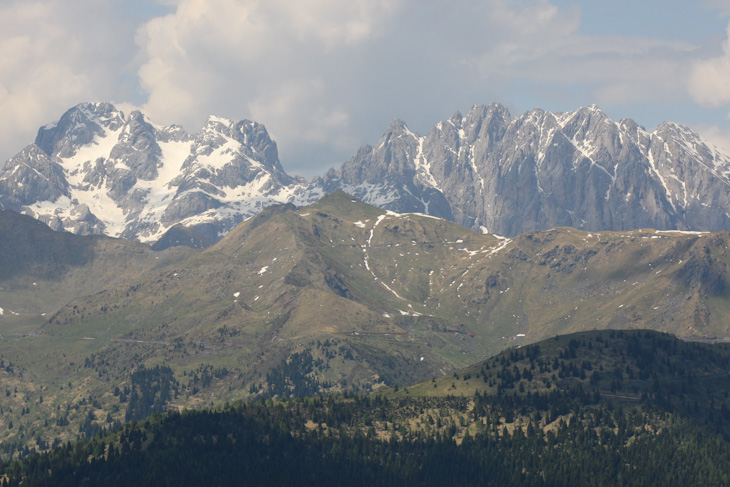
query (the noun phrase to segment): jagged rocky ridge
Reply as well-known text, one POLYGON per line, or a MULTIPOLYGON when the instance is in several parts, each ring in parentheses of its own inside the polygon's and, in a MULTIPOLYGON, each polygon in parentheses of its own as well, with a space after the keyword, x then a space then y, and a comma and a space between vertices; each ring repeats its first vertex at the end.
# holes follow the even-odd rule
POLYGON ((36 141, 10 160, 0 174, 0 205, 36 217, 56 229, 82 234, 104 234, 150 242, 203 246, 218 240, 234 226, 272 203, 308 204, 339 188, 371 204, 399 212, 421 212, 445 218, 475 229, 510 236, 527 231, 566 226, 589 230, 619 230, 643 228, 716 231, 730 229, 730 156, 711 146, 688 128, 666 121, 650 133, 628 118, 616 123, 594 106, 559 114, 536 109, 514 118, 501 104, 476 105, 464 116, 457 112, 422 136, 409 130, 405 123, 395 119, 375 146, 364 146, 346 163, 309 182, 286 174, 280 165, 276 145, 261 124, 211 117, 199 133, 190 135, 178 126, 158 127, 137 111, 126 116, 108 103, 78 105, 65 113, 57 123, 40 128, 36 141))
POLYGON ((339 187, 369 203, 397 211, 419 211, 450 219, 471 228, 511 236, 527 231, 566 226, 589 230, 619 230, 643 228, 716 231, 730 229, 730 157, 707 143, 688 128, 667 121, 650 133, 631 120, 613 121, 595 106, 564 113, 552 113, 537 109, 513 118, 504 106, 493 104, 488 106, 475 106, 464 116, 457 112, 450 119, 438 123, 424 137, 411 132, 402 121, 394 120, 375 147, 365 146, 338 170, 331 170, 314 184, 327 192, 339 187))

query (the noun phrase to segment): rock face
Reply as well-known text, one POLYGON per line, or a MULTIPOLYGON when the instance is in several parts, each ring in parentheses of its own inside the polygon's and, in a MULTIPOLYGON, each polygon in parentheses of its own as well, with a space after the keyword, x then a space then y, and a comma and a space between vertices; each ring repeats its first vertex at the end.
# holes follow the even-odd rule
POLYGON ((311 195, 304 182, 288 176, 281 167, 276 146, 262 125, 247 120, 236 122, 212 116, 199 133, 190 135, 178 126, 163 127, 155 125, 138 111, 127 116, 108 103, 79 104, 65 113, 57 123, 40 128, 35 142, 10 159, 0 174, 0 202, 4 208, 34 216, 57 230, 64 230, 79 234, 103 234, 149 242, 156 241, 174 226, 190 227, 206 241, 215 242, 236 224, 271 204, 296 200, 299 194, 311 195))
POLYGON ((424 136, 413 133, 399 120, 394 121, 375 147, 365 146, 338 170, 332 170, 312 183, 327 192, 340 188, 372 204, 396 211, 422 212, 451 219, 468 227, 511 236, 527 231, 567 226, 590 230, 620 230, 646 227, 687 230, 730 230, 730 157, 705 143, 689 129, 672 123, 663 123, 651 134, 629 119, 616 123, 594 106, 565 113, 551 113, 536 109, 514 119, 502 105, 493 104, 488 106, 475 106, 464 116, 458 113, 436 125, 424 136))
POLYGON ((236 224, 274 203, 308 204, 339 188, 370 204, 399 212, 419 212, 449 219, 477 230, 511 236, 527 231, 569 226, 592 231, 643 228, 713 231, 730 229, 730 156, 709 145, 687 128, 667 121, 650 133, 631 120, 613 121, 594 106, 563 113, 552 113, 537 109, 514 118, 501 104, 475 106, 464 116, 458 113, 434 126, 425 136, 411 132, 403 121, 394 120, 375 146, 364 146, 345 164, 310 182, 288 176, 281 167, 276 146, 262 125, 246 120, 238 122, 211 116, 199 134, 188 134, 179 126, 158 127, 137 111, 126 116, 109 103, 81 104, 67 111, 58 122, 41 128, 35 142, 10 159, 0 174, 0 206, 33 216, 54 228, 80 234, 103 234, 154 243, 175 226, 175 234, 189 229, 195 237, 165 238, 170 242, 196 241, 195 246, 216 242, 236 224))

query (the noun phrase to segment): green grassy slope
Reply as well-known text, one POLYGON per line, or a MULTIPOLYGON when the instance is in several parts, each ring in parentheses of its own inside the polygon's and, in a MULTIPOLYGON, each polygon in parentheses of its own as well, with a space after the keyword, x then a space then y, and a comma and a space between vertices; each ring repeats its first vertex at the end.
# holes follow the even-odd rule
MULTIPOLYGON (((590 233, 564 228, 527 234, 511 239, 478 234, 456 224, 421 215, 385 212, 337 192, 306 208, 273 207, 240 225, 216 245, 203 251, 172 249, 158 254, 138 245, 109 239, 68 240, 69 254, 86 252, 92 256, 52 274, 21 268, 1 282, 0 299, 26 303, 31 321, 6 312, 1 318, 4 331, 16 327, 0 341, 0 357, 14 366, 4 372, 5 398, 0 395, 0 435, 7 445, 33 443, 34 436, 73 438, 86 422, 98 428, 126 418, 132 389, 148 386, 133 383, 133 372, 141 368, 167 371, 158 378, 176 393, 156 400, 169 409, 208 406, 238 399, 354 389, 362 390, 444 376, 512 346, 526 345, 546 337, 583 330, 649 328, 687 337, 725 338, 730 336, 726 279, 728 235, 646 231, 590 233), (54 295, 57 291, 55 309, 39 306, 54 295), (29 286, 42 288, 41 298, 33 298, 29 286)), ((64 249, 56 243, 44 247, 64 249)), ((31 248, 36 237, 25 241, 31 248)))

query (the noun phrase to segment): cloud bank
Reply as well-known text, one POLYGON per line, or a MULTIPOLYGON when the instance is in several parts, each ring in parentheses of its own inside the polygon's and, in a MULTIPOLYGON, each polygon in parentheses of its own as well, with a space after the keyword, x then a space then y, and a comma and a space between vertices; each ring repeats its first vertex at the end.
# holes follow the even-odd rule
POLYGON ((689 89, 692 96, 698 103, 708 106, 721 106, 730 104, 730 26, 729 24, 727 32, 728 38, 722 43, 722 55, 714 58, 700 60, 694 66, 690 78, 689 85, 689 89))
POLYGON ((121 20, 112 21, 118 14, 117 5, 91 0, 50 1, 32 0, 28 1, 6 0, 0 7, 0 75, 0 147, 3 154, 10 156, 31 141, 40 124, 50 122, 71 105, 90 98, 112 98, 124 95, 129 75, 135 72, 130 63, 135 51, 133 35, 137 27, 121 20))

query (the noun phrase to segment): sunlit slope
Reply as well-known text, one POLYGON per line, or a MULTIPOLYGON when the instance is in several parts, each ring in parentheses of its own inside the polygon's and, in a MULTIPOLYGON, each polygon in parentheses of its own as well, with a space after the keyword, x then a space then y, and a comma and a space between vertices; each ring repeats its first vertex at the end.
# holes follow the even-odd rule
POLYGON ((399 336, 421 345, 456 366, 472 362, 512 344, 532 341, 551 335, 589 329, 618 328, 649 328, 673 333, 683 337, 726 337, 730 326, 726 284, 728 234, 694 234, 647 231, 589 233, 567 228, 527 234, 511 239, 479 234, 453 223, 421 215, 386 212, 364 204, 339 191, 301 210, 290 206, 272 208, 239 226, 218 244, 172 266, 151 273, 133 285, 113 288, 79 300, 50 319, 46 332, 63 333, 80 327, 89 332, 102 328, 138 339, 165 341, 177 339, 203 341, 229 334, 248 339, 251 343, 318 338, 330 334, 399 336))
POLYGON ((687 337, 724 338, 730 336, 727 279, 729 233, 697 234, 645 231, 589 233, 567 228, 525 234, 511 239, 476 233, 464 227, 425 215, 384 212, 338 191, 308 207, 274 206, 238 226, 217 244, 203 251, 172 249, 161 253, 131 242, 41 232, 14 243, 14 238, 5 239, 6 258, 0 298, 15 300, 12 307, 3 306, 0 358, 13 365, 0 370, 0 376, 10 393, 0 403, 6 413, 0 416, 0 439, 8 446, 31 436, 74 438, 83 424, 101 426, 124 420, 131 407, 124 388, 134 387, 134 373, 143 366, 166 379, 177 392, 161 401, 165 408, 190 408, 244 398, 270 397, 405 384, 441 376, 483 360, 506 348, 576 331, 611 328, 648 328, 687 337), (30 312, 24 322, 14 314, 22 302, 30 312), (25 428, 7 428, 10 421, 25 428))

